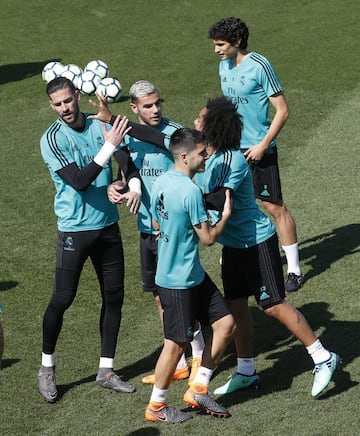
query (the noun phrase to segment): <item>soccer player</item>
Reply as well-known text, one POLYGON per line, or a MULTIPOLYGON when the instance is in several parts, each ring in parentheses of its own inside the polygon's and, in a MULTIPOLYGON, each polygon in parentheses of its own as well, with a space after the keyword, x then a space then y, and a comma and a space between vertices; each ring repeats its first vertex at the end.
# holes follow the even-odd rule
MULTIPOLYGON (((140 252, 141 270, 143 291, 153 293, 158 308, 161 321, 163 317, 163 312, 155 281, 155 277, 157 261, 157 234, 152 225, 152 220, 150 212, 150 199, 152 187, 159 176, 174 166, 173 158, 169 150, 163 147, 158 147, 150 143, 139 140, 127 134, 122 144, 127 147, 141 177, 142 185, 141 203, 138 213, 138 227, 140 234, 140 252)), ((141 80, 134 83, 130 88, 129 94, 131 99, 130 108, 137 117, 140 124, 153 127, 169 137, 181 126, 173 121, 163 116, 162 98, 158 89, 151 83, 145 80, 141 80)), ((204 341, 200 325, 194 332, 194 338, 191 343, 192 351, 192 364, 190 377, 184 353, 181 357, 173 376, 174 380, 189 378, 189 383, 191 383, 201 362, 201 358, 204 347, 204 341)), ((115 203, 121 202, 121 187, 115 182, 109 186, 108 193, 110 200, 115 203)), ((141 378, 143 383, 154 384, 154 373, 141 378)), ((123 178, 119 169, 118 179, 123 178)))
POLYGON ((277 230, 287 261, 287 277, 285 283, 285 289, 287 293, 297 291, 301 286, 303 282, 299 259, 299 252, 297 239, 296 224, 291 214, 284 204, 282 195, 277 154, 276 138, 287 120, 289 113, 289 109, 283 90, 273 67, 265 57, 255 52, 247 50, 249 31, 247 26, 240 18, 229 17, 220 20, 211 26, 208 32, 209 38, 213 40, 216 54, 220 57, 219 72, 222 92, 235 104, 243 122, 243 126, 240 146, 252 170, 255 195, 262 203, 269 214, 274 218, 277 230), (274 110, 274 116, 270 121, 269 110, 271 106, 274 110))
POLYGON ((107 199, 107 189, 112 177, 109 161, 112 155, 122 164, 122 169, 127 179, 130 190, 122 195, 133 213, 137 212, 140 203, 141 183, 138 172, 125 150, 116 150, 118 146, 130 129, 127 118, 117 117, 109 131, 99 120, 88 119, 87 114, 81 112, 79 106, 80 94, 71 81, 62 77, 58 77, 48 83, 46 90, 51 108, 56 112, 58 118, 43 134, 40 143, 42 157, 48 168, 56 189, 54 207, 58 220, 58 239, 56 257, 56 268, 53 292, 43 318, 43 338, 41 367, 38 375, 39 391, 44 400, 48 402, 55 402, 58 396, 55 379, 55 348, 62 325, 64 312, 70 307, 76 296, 79 279, 86 259, 90 257, 98 277, 102 301, 100 317, 101 352, 96 382, 99 386, 121 392, 133 393, 136 389, 114 373, 114 358, 121 318, 121 312, 124 294, 124 262, 122 241, 118 225, 119 216, 116 206, 107 199))
POLYGON ((206 137, 194 129, 179 129, 171 136, 170 149, 175 160, 174 168, 161 175, 153 186, 151 198, 151 211, 154 221, 154 227, 159 230, 158 261, 155 281, 164 313, 164 345, 155 367, 155 381, 150 400, 145 413, 145 418, 150 421, 176 423, 186 421, 191 418, 191 414, 176 409, 166 403, 168 390, 178 361, 188 343, 192 340, 195 320, 199 320, 202 325, 212 325, 212 337, 206 342, 201 365, 195 377, 194 381, 184 395, 184 401, 194 407, 199 407, 216 416, 229 417, 229 411, 215 401, 208 393, 208 386, 216 364, 221 357, 232 335, 234 325, 233 320, 219 291, 201 266, 198 247, 199 240, 207 245, 212 245, 223 229, 231 213, 230 194, 227 190, 222 216, 217 225, 210 228, 200 189, 193 183, 192 178, 197 171, 204 171, 206 155, 206 137))
MULTIPOLYGON (((335 370, 340 364, 340 356, 325 349, 310 327, 305 318, 297 309, 285 301, 285 291, 282 276, 282 267, 276 231, 269 217, 260 210, 255 199, 251 171, 239 147, 241 127, 241 122, 235 106, 226 96, 209 100, 195 121, 195 128, 204 133, 208 143, 207 151, 208 155, 205 171, 194 176, 194 180, 205 194, 213 193, 212 203, 220 210, 225 189, 231 189, 233 202, 232 213, 222 233, 218 238, 218 242, 223 244, 222 257, 222 279, 225 298, 236 323, 234 337, 237 355, 237 370, 227 383, 215 390, 214 394, 227 394, 237 390, 259 385, 260 380, 255 368, 252 345, 253 339, 253 322, 248 306, 248 297, 253 296, 266 315, 273 317, 285 326, 306 348, 314 363, 314 380, 311 392, 312 396, 317 397, 322 393, 329 383, 335 370)), ((219 218, 219 212, 211 210, 211 218, 214 225, 219 218)))

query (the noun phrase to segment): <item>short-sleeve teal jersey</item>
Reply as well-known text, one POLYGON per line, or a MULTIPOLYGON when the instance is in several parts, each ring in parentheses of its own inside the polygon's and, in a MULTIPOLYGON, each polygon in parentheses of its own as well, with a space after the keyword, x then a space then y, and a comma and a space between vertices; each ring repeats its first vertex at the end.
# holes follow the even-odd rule
MULTIPOLYGON (((205 172, 196 174, 194 180, 204 194, 212 192, 219 187, 226 187, 233 190, 233 201, 232 212, 223 232, 217 239, 218 242, 226 246, 237 248, 247 248, 258 244, 265 241, 275 233, 275 229, 271 221, 259 208, 254 197, 253 186, 251 171, 241 151, 242 150, 227 150, 212 154, 206 161, 205 172)), ((219 218, 219 213, 215 211, 208 211, 212 223, 216 223, 219 218)))
POLYGON ((160 224, 160 236, 158 244, 158 260, 155 280, 156 284, 162 287, 172 289, 187 289, 198 285, 204 280, 205 274, 200 262, 198 244, 200 239, 192 226, 208 221, 201 191, 188 176, 181 172, 173 170, 169 171, 160 176, 153 186, 151 198, 151 212, 156 221, 160 224))
MULTIPOLYGON (((270 62, 263 56, 255 52, 251 52, 241 63, 234 67, 230 58, 219 63, 219 71, 222 93, 227 97, 231 99, 242 119, 243 125, 241 140, 241 148, 245 149, 255 145, 262 141, 268 130, 270 125, 269 110, 269 97, 282 92, 282 88, 278 78, 270 62)), ((271 146, 276 146, 276 141, 271 142, 271 146)))
MULTIPOLYGON (((173 159, 171 153, 167 150, 146 142, 141 141, 128 135, 124 139, 123 145, 126 145, 130 153, 132 159, 140 174, 142 182, 142 187, 141 204, 138 213, 138 230, 143 233, 154 234, 155 232, 152 226, 152 220, 150 212, 150 200, 152 187, 157 178, 169 169, 173 167, 173 159)), ((169 137, 178 129, 182 126, 166 118, 163 118, 161 124, 155 128, 169 137)))
POLYGON ((80 169, 88 165, 94 158, 104 143, 104 139, 101 121, 86 118, 89 114, 85 114, 86 123, 83 131, 79 132, 69 127, 58 118, 45 132, 41 138, 40 145, 42 157, 48 168, 55 185, 56 191, 54 202, 54 208, 58 224, 58 230, 67 232, 95 230, 101 229, 118 221, 119 217, 117 207, 108 200, 107 193, 107 187, 111 181, 112 175, 110 161, 86 190, 80 191, 75 189, 56 173, 56 172, 74 162, 80 169))

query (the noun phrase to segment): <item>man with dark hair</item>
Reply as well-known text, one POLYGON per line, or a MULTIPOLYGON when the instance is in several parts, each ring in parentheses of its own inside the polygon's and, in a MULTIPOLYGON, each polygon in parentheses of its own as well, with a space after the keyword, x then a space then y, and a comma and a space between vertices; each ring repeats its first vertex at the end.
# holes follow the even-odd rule
POLYGON ((48 402, 55 402, 58 396, 55 380, 55 348, 62 326, 64 313, 70 307, 76 296, 79 280, 85 261, 90 258, 96 271, 99 282, 102 301, 100 317, 101 352, 96 382, 99 386, 121 392, 133 393, 136 389, 114 373, 114 357, 120 324, 124 293, 124 261, 122 241, 118 225, 119 216, 116 206, 107 200, 107 188, 112 178, 110 160, 113 154, 117 158, 127 179, 130 190, 122 195, 133 213, 137 211, 140 202, 141 186, 138 172, 126 151, 116 149, 126 134, 130 132, 127 118, 116 118, 111 129, 99 121, 90 119, 87 114, 81 112, 79 106, 80 94, 71 81, 60 76, 48 83, 46 90, 51 107, 59 117, 43 134, 40 144, 42 157, 48 168, 56 189, 54 207, 58 220, 58 240, 56 258, 56 268, 53 292, 43 318, 43 338, 41 367, 38 375, 39 391, 44 400, 48 402))
POLYGON ((201 266, 198 246, 199 240, 206 245, 212 245, 223 229, 231 213, 230 193, 227 191, 222 217, 214 228, 209 226, 200 189, 193 183, 192 179, 195 173, 204 171, 206 155, 206 140, 203 134, 193 129, 179 129, 171 136, 170 149, 175 161, 174 168, 168 171, 158 178, 153 187, 151 199, 151 210, 155 228, 159 230, 158 255, 159 259, 155 278, 161 303, 164 311, 163 319, 164 327, 164 345, 155 367, 155 383, 145 415, 147 420, 157 422, 182 422, 192 418, 189 413, 179 411, 166 403, 167 394, 178 361, 188 343, 192 340, 196 319, 203 325, 212 325, 212 337, 207 341, 202 358, 202 363, 198 370, 194 380, 184 395, 184 401, 194 407, 199 407, 216 416, 229 417, 229 411, 212 399, 208 393, 208 386, 215 367, 231 338, 234 326, 233 320, 219 291, 201 266))
POLYGON ((222 93, 234 103, 243 123, 240 145, 242 151, 251 168, 256 198, 260 199, 267 212, 274 218, 277 230, 287 261, 287 277, 285 283, 285 289, 287 293, 297 291, 303 283, 303 277, 301 272, 297 239, 296 224, 291 214, 284 204, 282 195, 277 153, 276 138, 287 120, 289 113, 289 109, 283 90, 273 67, 265 57, 255 52, 247 50, 249 31, 247 26, 240 18, 228 17, 213 24, 208 31, 209 38, 213 40, 216 54, 220 57, 219 71, 222 93), (274 110, 274 116, 270 121, 269 114, 270 105, 274 110))
MULTIPOLYGON (((271 220, 260 210, 255 200, 251 171, 239 147, 241 127, 241 121, 233 103, 225 97, 210 99, 195 121, 195 127, 204 133, 208 144, 207 148, 208 158, 206 162, 205 172, 195 174, 194 180, 208 199, 212 192, 212 203, 218 205, 221 210, 221 198, 225 189, 231 189, 233 202, 232 213, 222 233, 216 240, 223 245, 222 258, 222 279, 225 298, 236 324, 234 336, 237 355, 237 370, 227 383, 215 390, 214 394, 226 394, 237 390, 259 385, 260 380, 255 368, 253 353, 253 322, 248 306, 248 297, 254 296, 259 307, 263 309, 264 313, 280 322, 305 346, 315 365, 313 386, 311 393, 314 397, 319 396, 328 385, 335 370, 340 364, 340 356, 325 349, 308 324, 304 316, 294 307, 285 301, 285 291, 282 276, 282 267, 276 232, 271 220), (218 197, 216 202, 214 196, 218 197)), ((209 210, 212 224, 216 224, 221 215, 215 210, 209 210)))

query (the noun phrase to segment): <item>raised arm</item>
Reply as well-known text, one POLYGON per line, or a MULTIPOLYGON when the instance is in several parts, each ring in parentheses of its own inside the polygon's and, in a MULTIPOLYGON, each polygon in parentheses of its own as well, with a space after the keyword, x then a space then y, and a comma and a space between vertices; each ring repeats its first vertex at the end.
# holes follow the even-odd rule
MULTIPOLYGON (((153 144, 161 148, 168 148, 170 138, 162 133, 156 129, 152 127, 129 121, 129 126, 131 126, 131 130, 129 133, 129 135, 139 140, 153 144)), ((99 112, 95 115, 89 115, 89 119, 96 119, 107 123, 112 125, 117 116, 112 114, 104 97, 96 93, 97 101, 89 100, 89 101, 99 112)))
POLYGON ((131 127, 128 126, 128 121, 126 117, 122 118, 118 117, 115 121, 111 130, 107 131, 104 124, 103 129, 105 142, 102 147, 92 161, 88 165, 80 169, 74 162, 60 169, 57 173, 76 190, 82 191, 88 188, 90 185, 96 178, 105 166, 113 154, 116 148, 123 139, 126 134, 130 131, 131 127))

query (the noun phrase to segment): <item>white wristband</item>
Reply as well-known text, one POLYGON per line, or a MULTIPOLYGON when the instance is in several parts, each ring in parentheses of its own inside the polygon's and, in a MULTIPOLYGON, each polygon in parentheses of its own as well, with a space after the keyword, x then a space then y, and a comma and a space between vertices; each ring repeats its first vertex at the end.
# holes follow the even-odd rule
POLYGON ((129 190, 138 193, 141 197, 142 192, 141 187, 141 180, 138 178, 134 177, 130 179, 128 183, 129 189, 129 190))
POLYGON ((103 167, 106 165, 116 149, 113 144, 106 140, 102 147, 94 158, 94 162, 103 167))

